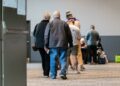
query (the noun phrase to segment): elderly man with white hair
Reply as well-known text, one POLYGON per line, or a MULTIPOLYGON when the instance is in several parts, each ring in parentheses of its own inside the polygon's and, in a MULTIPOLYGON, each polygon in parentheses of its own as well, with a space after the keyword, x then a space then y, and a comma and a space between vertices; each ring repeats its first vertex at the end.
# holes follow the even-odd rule
POLYGON ((49 51, 50 55, 50 78, 52 79, 56 79, 57 73, 57 69, 56 65, 57 67, 56 59, 59 57, 61 69, 60 74, 61 79, 67 79, 66 75, 67 65, 67 53, 68 43, 71 47, 73 46, 72 41, 71 31, 70 30, 68 24, 64 21, 60 19, 60 13, 59 11, 55 11, 53 14, 54 19, 49 23, 48 24, 46 28, 46 30, 44 36, 45 34, 44 40, 45 38, 45 47, 48 48, 49 48, 50 52, 49 51))
POLYGON ((33 34, 35 38, 35 45, 37 48, 41 56, 42 63, 43 75, 43 76, 47 78, 48 76, 49 78, 50 64, 50 57, 49 56, 44 49, 44 34, 46 27, 49 22, 50 18, 50 16, 49 12, 45 12, 43 16, 43 18, 36 26, 34 30, 33 34))

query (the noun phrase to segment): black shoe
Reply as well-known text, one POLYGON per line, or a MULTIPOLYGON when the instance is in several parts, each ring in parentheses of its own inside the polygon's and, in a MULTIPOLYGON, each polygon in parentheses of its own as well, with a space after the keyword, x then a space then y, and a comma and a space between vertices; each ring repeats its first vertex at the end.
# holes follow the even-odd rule
POLYGON ((46 78, 49 78, 49 75, 45 75, 42 77, 46 78))
POLYGON ((62 78, 60 79, 66 80, 68 78, 64 75, 59 76, 62 78))

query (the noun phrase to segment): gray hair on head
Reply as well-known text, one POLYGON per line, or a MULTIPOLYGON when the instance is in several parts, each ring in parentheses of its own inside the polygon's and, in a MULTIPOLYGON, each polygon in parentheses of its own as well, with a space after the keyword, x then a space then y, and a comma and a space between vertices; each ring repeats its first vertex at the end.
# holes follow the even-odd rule
POLYGON ((49 12, 45 12, 44 14, 44 18, 45 20, 49 20, 50 18, 51 17, 49 12))
POLYGON ((56 11, 53 13, 53 17, 56 18, 60 18, 60 11, 56 11))

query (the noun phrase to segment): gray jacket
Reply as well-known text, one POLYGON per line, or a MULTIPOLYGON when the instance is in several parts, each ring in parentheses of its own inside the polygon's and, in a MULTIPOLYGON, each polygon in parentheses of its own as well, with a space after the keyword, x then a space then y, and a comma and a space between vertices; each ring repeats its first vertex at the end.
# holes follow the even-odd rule
POLYGON ((45 46, 48 48, 58 48, 59 47, 64 48, 68 48, 68 42, 70 46, 73 46, 72 39, 72 37, 70 29, 68 25, 65 21, 60 20, 59 18, 55 18, 54 20, 49 23, 48 24, 45 31, 44 38, 45 42, 45 46))

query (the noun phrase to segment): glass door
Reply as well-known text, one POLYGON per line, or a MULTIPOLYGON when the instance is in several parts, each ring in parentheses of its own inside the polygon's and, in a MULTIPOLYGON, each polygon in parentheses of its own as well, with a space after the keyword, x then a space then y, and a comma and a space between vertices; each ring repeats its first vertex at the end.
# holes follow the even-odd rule
POLYGON ((2 0, 0 0, 0 86, 2 86, 2 0))

